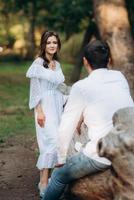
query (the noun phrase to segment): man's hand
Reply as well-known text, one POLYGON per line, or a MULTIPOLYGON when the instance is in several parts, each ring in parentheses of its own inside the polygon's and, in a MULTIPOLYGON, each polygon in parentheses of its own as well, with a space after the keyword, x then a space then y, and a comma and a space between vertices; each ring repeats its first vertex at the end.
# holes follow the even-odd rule
POLYGON ((55 165, 56 168, 60 168, 60 167, 64 166, 65 162, 64 164, 59 164, 55 165))
POLYGON ((83 116, 82 114, 76 128, 78 134, 81 135, 81 126, 83 122, 84 118, 83 120, 83 116))
POLYGON ((78 127, 78 125, 76 129, 78 135, 81 135, 81 126, 78 127))

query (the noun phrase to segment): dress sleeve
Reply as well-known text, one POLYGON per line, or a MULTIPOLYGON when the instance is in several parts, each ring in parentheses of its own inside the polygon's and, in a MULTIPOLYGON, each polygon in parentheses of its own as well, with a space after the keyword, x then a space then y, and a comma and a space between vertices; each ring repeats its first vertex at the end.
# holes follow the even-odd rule
POLYGON ((41 92, 40 83, 39 79, 35 78, 31 78, 30 81, 30 93, 29 104, 29 108, 32 109, 36 107, 41 100, 41 92))
POLYGON ((26 74, 26 77, 31 78, 45 79, 46 80, 56 84, 60 84, 60 83, 64 82, 65 78, 64 80, 64 76, 63 74, 59 63, 57 61, 56 63, 57 67, 56 65, 56 69, 54 72, 53 70, 44 68, 43 63, 40 62, 40 59, 42 58, 37 58, 32 64, 28 70, 26 74))

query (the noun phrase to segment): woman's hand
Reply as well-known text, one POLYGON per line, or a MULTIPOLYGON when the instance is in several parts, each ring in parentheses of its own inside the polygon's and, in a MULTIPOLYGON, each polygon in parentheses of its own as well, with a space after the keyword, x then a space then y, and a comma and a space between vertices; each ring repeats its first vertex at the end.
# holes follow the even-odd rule
POLYGON ((42 108, 41 104, 40 103, 36 106, 35 110, 36 108, 37 116, 37 121, 40 127, 44 127, 46 119, 45 115, 42 108))
POLYGON ((43 112, 38 112, 37 115, 37 121, 40 127, 44 127, 46 118, 43 112))

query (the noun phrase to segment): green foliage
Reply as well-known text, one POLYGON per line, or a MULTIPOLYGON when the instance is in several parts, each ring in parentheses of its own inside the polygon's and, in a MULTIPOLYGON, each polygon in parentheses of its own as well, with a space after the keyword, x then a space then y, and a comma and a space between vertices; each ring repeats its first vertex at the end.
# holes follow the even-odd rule
POLYGON ((9 14, 9 10, 11 13, 14 9, 14 0, 10 0, 6 1, 0 0, 0 10, 1 14, 5 15, 9 14))
POLYGON ((84 29, 83 28, 81 25, 82 22, 85 18, 87 21, 87 25, 90 18, 92 14, 92 1, 86 0, 63 0, 65 1, 59 0, 55 1, 51 0, 47 0, 44 4, 44 7, 46 11, 46 15, 42 19, 47 26, 48 28, 52 28, 56 30, 66 34, 66 38, 68 39, 71 35, 80 31, 84 29))
POLYGON ((11 20, 11 14, 13 10, 13 7, 12 2, 13 1, 9 0, 8 3, 1 0, 0 1, 0 45, 7 46, 5 47, 10 47, 12 48, 14 44, 15 40, 15 37, 11 34, 10 29, 12 23, 11 20))
MULTIPOLYGON (((12 48, 11 55, 8 54, 9 52, 5 55, 0 54, 0 60, 14 60, 18 61, 22 59, 18 56, 25 57, 30 52, 34 52, 35 48, 34 41, 36 35, 36 45, 40 44, 39 43, 40 35, 42 31, 48 29, 52 29, 59 32, 65 38, 62 43, 63 45, 61 53, 62 60, 66 59, 65 62, 74 62, 80 46, 84 32, 91 23, 91 19, 93 19, 93 9, 92 2, 94 1, 88 0, 44 0, 46 1, 41 0, 35 1, 37 0, 10 0, 4 1, 0 0, 0 46, 3 46, 7 48, 12 48), (20 29, 16 28, 18 26, 22 27, 20 29)), ((131 24, 133 36, 134 36, 134 1, 126 0, 126 4, 128 11, 129 17, 131 24)), ((90 28, 91 31, 91 25, 90 28)))

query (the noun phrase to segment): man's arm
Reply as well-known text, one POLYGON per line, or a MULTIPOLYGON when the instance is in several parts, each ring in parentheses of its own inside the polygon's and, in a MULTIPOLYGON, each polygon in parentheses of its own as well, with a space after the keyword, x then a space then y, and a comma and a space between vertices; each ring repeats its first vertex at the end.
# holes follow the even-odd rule
POLYGON ((59 142, 58 149, 58 160, 59 164, 62 164, 66 162, 66 159, 69 146, 75 130, 79 121, 80 118, 83 110, 85 106, 85 102, 79 88, 77 84, 76 84, 72 87, 71 92, 68 101, 65 107, 64 113, 63 113, 59 129, 59 133, 58 144, 59 142))

